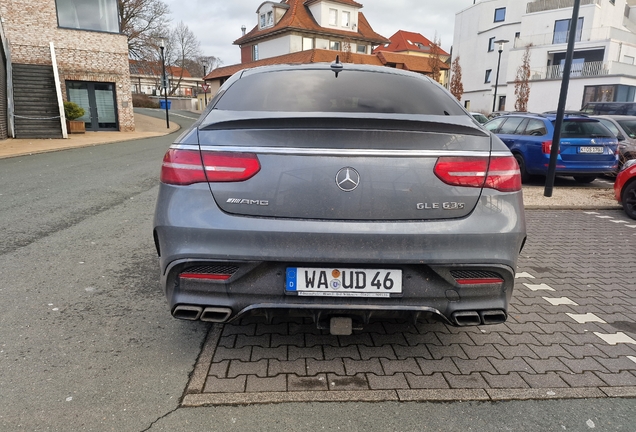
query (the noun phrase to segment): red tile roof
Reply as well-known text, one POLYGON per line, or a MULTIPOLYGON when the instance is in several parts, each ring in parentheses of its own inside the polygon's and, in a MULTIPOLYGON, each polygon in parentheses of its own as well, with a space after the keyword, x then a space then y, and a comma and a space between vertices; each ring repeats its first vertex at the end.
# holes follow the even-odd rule
MULTIPOLYGON (((277 24, 271 27, 260 30, 258 24, 248 33, 235 41, 234 44, 241 45, 269 36, 292 31, 300 31, 316 33, 324 35, 329 35, 360 40, 375 44, 380 44, 390 42, 385 37, 377 33, 373 30, 363 14, 359 11, 358 20, 358 27, 357 31, 346 31, 322 27, 314 19, 307 6, 303 5, 303 0, 285 0, 281 3, 287 4, 289 8, 277 24)), ((351 0, 339 0, 340 3, 363 6, 351 0)))
MULTIPOLYGON (((331 0, 332 2, 339 3, 355 7, 361 8, 364 6, 363 5, 352 0, 331 0)), ((308 6, 314 3, 321 1, 322 0, 307 0, 303 3, 308 6)))
MULTIPOLYGON (((424 53, 430 53, 431 41, 419 33, 408 32, 403 30, 400 30, 390 37, 390 43, 388 47, 381 45, 374 50, 374 54, 380 51, 396 52, 417 51, 424 53), (422 48, 416 44, 420 44, 425 48, 422 48)), ((449 56, 447 52, 440 48, 440 55, 449 56)))
MULTIPOLYGON (((393 67, 394 64, 397 68, 425 74, 431 74, 432 72, 431 62, 432 58, 428 57, 389 52, 378 52, 376 55, 384 65, 393 67)), ((438 59, 437 61, 440 70, 448 70, 450 69, 449 65, 438 59)))
MULTIPOLYGON (((140 75, 161 76, 162 65, 158 62, 152 62, 129 59, 129 65, 130 73, 134 75, 140 75)), ((184 78, 190 78, 191 74, 185 69, 175 66, 166 66, 166 72, 171 76, 181 76, 184 78), (183 70, 183 76, 181 74, 183 70)))
POLYGON ((301 64, 320 63, 325 62, 330 63, 335 61, 338 54, 342 63, 348 63, 374 65, 380 66, 383 64, 377 56, 352 53, 347 53, 340 51, 313 49, 269 58, 256 61, 217 68, 210 72, 204 79, 211 80, 221 78, 227 78, 235 73, 247 68, 280 64, 301 64))
MULTIPOLYGON (((302 64, 319 63, 324 62, 329 63, 334 62, 337 54, 342 62, 347 63, 394 67, 419 73, 428 74, 432 72, 429 57, 416 56, 404 54, 385 52, 378 53, 377 55, 369 55, 329 50, 313 49, 260 60, 252 62, 239 64, 218 68, 210 72, 204 79, 211 80, 229 77, 235 73, 247 68, 280 64, 302 64)), ((449 66, 445 63, 438 60, 439 64, 440 70, 448 70, 449 66)))

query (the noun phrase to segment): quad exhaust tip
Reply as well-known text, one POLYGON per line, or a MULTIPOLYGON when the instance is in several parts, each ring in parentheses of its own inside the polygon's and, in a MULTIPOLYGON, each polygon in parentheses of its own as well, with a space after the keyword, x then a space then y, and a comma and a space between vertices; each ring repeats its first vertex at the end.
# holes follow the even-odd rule
POLYGON ((177 305, 172 314, 174 318, 193 321, 200 320, 206 322, 226 322, 232 314, 232 310, 230 308, 222 307, 208 307, 204 308, 200 306, 188 305, 177 305))
POLYGON ((505 322, 507 318, 506 312, 502 310, 488 310, 484 311, 457 311, 452 314, 452 322, 458 326, 464 326, 489 325, 500 324, 505 322))
POLYGON ((198 320, 202 313, 203 309, 202 307, 196 306, 180 305, 174 308, 173 317, 180 319, 194 321, 198 320))
POLYGON ((200 317, 200 320, 206 322, 224 322, 228 320, 232 312, 231 308, 219 307, 206 307, 203 311, 200 317))

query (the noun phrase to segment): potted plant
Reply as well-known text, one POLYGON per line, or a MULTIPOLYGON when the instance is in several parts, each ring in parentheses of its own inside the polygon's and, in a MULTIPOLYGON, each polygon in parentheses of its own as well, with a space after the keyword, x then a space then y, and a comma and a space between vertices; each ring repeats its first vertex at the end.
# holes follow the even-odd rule
POLYGON ((75 133, 85 133, 85 122, 76 120, 81 117, 85 114, 85 110, 77 104, 69 101, 65 101, 64 104, 65 115, 66 119, 67 131, 72 134, 75 133))

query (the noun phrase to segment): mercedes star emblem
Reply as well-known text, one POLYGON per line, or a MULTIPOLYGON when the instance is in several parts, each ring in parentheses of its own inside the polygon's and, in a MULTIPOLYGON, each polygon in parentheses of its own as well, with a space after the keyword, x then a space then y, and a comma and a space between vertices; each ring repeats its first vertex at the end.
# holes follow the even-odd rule
POLYGON ((351 192, 357 188, 360 182, 360 176, 358 172, 353 168, 349 167, 345 167, 338 172, 336 176, 336 183, 339 188, 343 191, 347 192, 351 192))

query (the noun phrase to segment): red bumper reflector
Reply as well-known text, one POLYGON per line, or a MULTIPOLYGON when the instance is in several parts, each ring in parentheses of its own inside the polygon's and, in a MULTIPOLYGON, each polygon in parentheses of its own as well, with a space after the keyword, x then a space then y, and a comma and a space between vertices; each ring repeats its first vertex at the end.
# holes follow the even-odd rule
POLYGON ((218 274, 196 273, 182 273, 178 276, 181 278, 191 279, 210 280, 227 280, 232 276, 227 274, 218 274))
POLYGON ((480 278, 478 279, 456 279, 456 282, 461 285, 480 285, 491 284, 504 283, 503 279, 497 278, 480 278))

